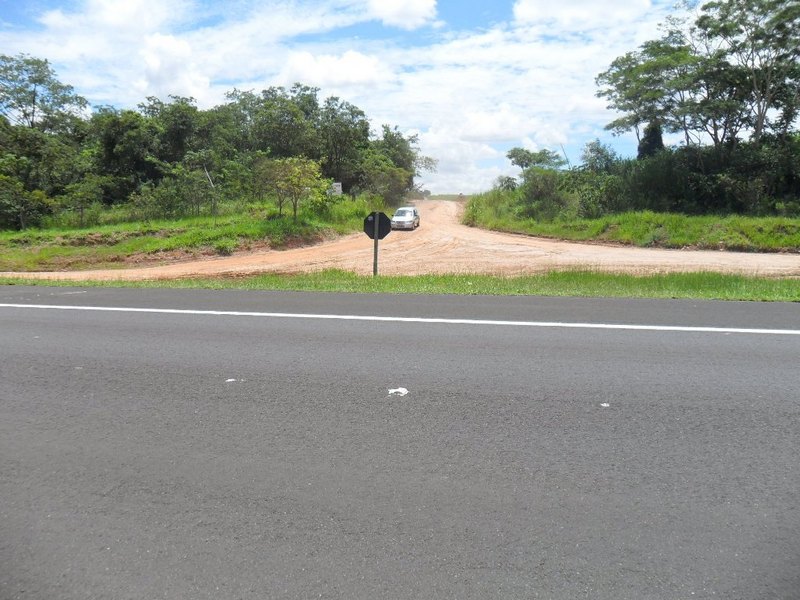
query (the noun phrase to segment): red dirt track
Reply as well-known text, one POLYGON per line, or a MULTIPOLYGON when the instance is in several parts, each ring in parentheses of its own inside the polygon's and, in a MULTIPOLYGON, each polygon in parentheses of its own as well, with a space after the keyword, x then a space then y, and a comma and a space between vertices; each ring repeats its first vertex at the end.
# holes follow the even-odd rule
MULTIPOLYGON (((463 273, 506 275, 534 274, 554 270, 574 269, 636 274, 706 271, 775 277, 800 277, 800 254, 770 254, 711 251, 646 249, 611 245, 572 243, 482 230, 463 226, 459 221, 463 205, 454 201, 421 200, 414 203, 420 209, 421 225, 416 231, 394 231, 380 243, 379 273, 389 275, 406 275, 463 273)), ((364 233, 356 233, 314 246, 278 251, 271 250, 237 254, 227 257, 187 261, 153 267, 63 272, 4 273, 0 275, 53 280, 144 280, 251 275, 261 273, 296 273, 338 269, 364 274, 372 274, 373 242, 364 233)))

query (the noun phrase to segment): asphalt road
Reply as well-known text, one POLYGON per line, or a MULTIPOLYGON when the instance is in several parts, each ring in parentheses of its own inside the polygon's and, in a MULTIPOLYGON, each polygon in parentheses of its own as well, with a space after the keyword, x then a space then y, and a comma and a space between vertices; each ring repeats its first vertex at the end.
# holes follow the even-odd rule
POLYGON ((395 598, 800 599, 800 334, 800 304, 773 304, 530 298, 438 297, 17 287, 0 287, 0 599, 176 598, 395 598), (177 313, 24 308, 10 304, 183 310, 177 313), (314 319, 302 315, 377 316, 388 320, 314 319), (598 325, 644 325, 645 329, 601 329, 598 325))

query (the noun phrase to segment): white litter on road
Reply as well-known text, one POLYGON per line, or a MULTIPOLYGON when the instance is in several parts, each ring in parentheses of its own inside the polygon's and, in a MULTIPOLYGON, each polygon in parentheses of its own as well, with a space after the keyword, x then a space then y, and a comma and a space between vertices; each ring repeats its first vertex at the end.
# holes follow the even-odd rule
POLYGON ((389 396, 401 396, 401 397, 406 395, 410 392, 405 388, 402 387, 394 389, 389 389, 388 392, 389 396))

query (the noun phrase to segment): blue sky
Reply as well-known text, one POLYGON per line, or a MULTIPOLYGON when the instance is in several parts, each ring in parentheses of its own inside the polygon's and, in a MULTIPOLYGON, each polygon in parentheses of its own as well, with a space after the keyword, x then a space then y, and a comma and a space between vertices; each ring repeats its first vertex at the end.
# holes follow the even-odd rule
POLYGON ((611 137, 602 127, 615 117, 595 95, 594 79, 616 57, 659 35, 657 27, 672 10, 672 0, 615 0, 603 4, 593 0, 499 0, 480 2, 473 0, 188 0, 0 0, 0 54, 26 53, 50 60, 60 78, 95 105, 133 107, 148 96, 193 95, 202 109, 224 102, 224 92, 235 88, 256 90, 299 82, 321 88, 321 97, 336 95, 363 108, 377 131, 383 123, 395 125, 407 134, 418 134, 423 153, 440 161, 437 172, 420 178, 431 192, 474 192, 489 189, 497 176, 518 174, 504 155, 512 146, 564 151, 575 164, 584 145, 597 137, 625 156, 636 152, 633 136, 611 137))

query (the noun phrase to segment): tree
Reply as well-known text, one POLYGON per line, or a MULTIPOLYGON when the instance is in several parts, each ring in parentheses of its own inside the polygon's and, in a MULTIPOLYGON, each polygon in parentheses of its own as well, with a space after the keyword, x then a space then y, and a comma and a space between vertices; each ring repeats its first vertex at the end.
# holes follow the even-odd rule
POLYGON ((381 137, 371 141, 369 148, 364 151, 361 158, 361 176, 360 187, 382 196, 391 204, 397 204, 410 192, 415 189, 414 178, 422 171, 435 171, 437 161, 419 154, 417 134, 405 137, 398 128, 383 124, 381 137))
POLYGON ((38 224, 40 219, 50 208, 45 194, 39 190, 27 191, 17 179, 0 174, 0 229, 23 229, 38 224))
POLYGON ((169 96, 170 102, 166 103, 155 97, 148 97, 147 102, 139 105, 140 110, 156 127, 158 142, 155 151, 159 160, 168 163, 177 163, 183 160, 186 154, 195 148, 196 134, 199 128, 199 112, 195 104, 195 99, 190 97, 169 96))
POLYGON ((287 202, 291 204, 293 209, 293 217, 296 221, 300 203, 305 200, 321 204, 321 197, 325 195, 330 187, 330 181, 321 177, 320 165, 315 161, 300 157, 291 157, 280 159, 264 159, 260 162, 257 174, 263 190, 269 188, 275 196, 280 216, 283 207, 287 202))
POLYGON ((328 97, 322 108, 320 118, 320 141, 322 149, 322 169, 325 176, 342 183, 343 189, 347 192, 360 181, 360 164, 363 151, 369 146, 369 123, 363 111, 355 106, 336 97, 328 97))
POLYGON ((216 218, 217 214, 218 192, 217 185, 214 178, 219 179, 218 173, 224 173, 223 166, 224 162, 212 149, 208 149, 195 152, 187 152, 182 163, 183 167, 199 175, 203 182, 202 191, 198 190, 198 195, 202 200, 210 196, 211 209, 212 215, 216 218))
POLYGON ((49 196, 62 194, 66 186, 79 179, 84 172, 80 163, 82 153, 79 145, 63 135, 55 135, 46 133, 37 128, 30 128, 26 126, 15 126, 10 128, 0 147, 0 156, 3 160, 2 172, 19 180, 26 191, 41 190, 49 196))
POLYGON ((679 116, 682 121, 688 146, 690 142, 691 132, 706 133, 716 148, 734 147, 738 143, 740 133, 751 125, 752 121, 746 101, 746 73, 715 55, 697 61, 687 93, 687 99, 679 116))
POLYGON ((103 196, 103 187, 105 183, 104 178, 92 174, 84 177, 80 180, 67 186, 65 195, 61 199, 62 204, 68 209, 77 210, 79 218, 79 227, 83 228, 86 224, 85 216, 86 210, 94 204, 99 204, 103 196))
POLYGON ((225 95, 229 103, 214 108, 210 113, 202 130, 204 137, 211 138, 214 147, 221 151, 220 142, 226 147, 225 156, 231 155, 230 149, 240 152, 264 152, 276 157, 303 156, 320 160, 323 155, 323 148, 319 138, 321 134, 321 115, 316 88, 295 84, 288 91, 282 87, 271 87, 257 94, 252 91, 233 90, 225 95))
POLYGON ((601 143, 598 138, 586 144, 581 155, 584 169, 597 173, 610 173, 619 159, 617 153, 610 147, 601 143))
POLYGON ((99 201, 106 205, 135 202, 144 215, 173 215, 202 212, 209 201, 214 215, 218 198, 245 202, 254 197, 275 196, 281 215, 284 203, 291 204, 295 217, 305 201, 312 210, 328 205, 327 196, 317 194, 316 180, 335 178, 348 193, 360 187, 378 193, 395 203, 415 188, 414 179, 420 171, 435 169, 436 161, 419 153, 417 135, 405 135, 396 128, 385 124, 376 136, 371 135, 370 124, 364 112, 356 106, 333 96, 320 103, 318 89, 295 83, 291 88, 272 87, 260 92, 232 90, 225 103, 208 110, 199 110, 193 98, 170 96, 165 100, 150 96, 134 110, 98 107, 90 117, 82 112, 88 105, 69 86, 59 83, 47 60, 0 55, 0 175, 4 176, 5 207, 18 205, 34 193, 58 200, 63 209, 75 212, 75 221, 87 225, 87 209, 99 201), (313 182, 296 195, 291 183, 299 178, 313 182), (316 173, 307 161, 316 163, 316 173))
POLYGON ((362 174, 362 179, 359 187, 364 190, 380 196, 390 205, 399 205, 407 192, 413 188, 413 172, 397 166, 384 154, 374 149, 367 150, 361 164, 362 174))
POLYGON ((152 120, 135 111, 127 110, 119 111, 112 108, 103 107, 93 115, 91 122, 92 138, 95 144, 95 157, 98 173, 109 177, 108 203, 126 202, 132 192, 138 191, 143 184, 150 182, 158 183, 163 177, 163 166, 156 156, 158 148, 158 127, 152 120))
POLYGON ((397 127, 393 128, 385 124, 382 127, 381 137, 373 142, 372 147, 385 156, 396 166, 405 170, 413 173, 416 167, 418 152, 416 148, 418 141, 418 136, 414 135, 407 138, 399 131, 397 127))
POLYGON ((518 185, 517 181, 514 177, 508 176, 499 176, 495 181, 495 187, 500 190, 510 192, 516 190, 518 185))
POLYGON ((652 121, 645 127, 643 136, 638 145, 637 154, 637 158, 641 160, 655 155, 664 149, 661 125, 657 119, 652 121))
POLYGON ((685 21, 670 19, 666 33, 661 39, 645 42, 637 51, 629 52, 613 61, 609 69, 597 76, 598 96, 609 99, 608 107, 622 114, 606 126, 617 134, 633 130, 640 142, 640 126, 657 121, 665 132, 683 132, 686 145, 698 145, 706 134, 717 149, 733 149, 743 131, 750 131, 753 142, 758 143, 770 128, 785 136, 797 117, 800 100, 800 4, 793 0, 720 0, 704 4, 694 24, 687 27, 685 21))
POLYGON ((548 168, 533 166, 523 171, 522 180, 517 197, 519 216, 523 218, 531 218, 548 221, 553 219, 563 212, 567 206, 569 199, 568 194, 563 190, 561 185, 564 173, 548 168))
POLYGON ((317 133, 318 106, 316 106, 316 90, 295 85, 291 94, 281 87, 273 87, 262 92, 259 105, 254 114, 253 133, 257 148, 269 152, 271 156, 278 157, 304 156, 317 159, 320 155, 317 133))
POLYGON ((521 148, 515 147, 508 151, 507 156, 512 163, 524 170, 534 167, 538 167, 552 169, 557 169, 565 165, 565 160, 556 153, 546 149, 536 152, 521 148))
POLYGON ((633 130, 637 136, 637 141, 641 141, 640 133, 642 125, 656 121, 664 123, 669 131, 684 131, 687 144, 691 141, 683 116, 683 108, 686 102, 687 86, 691 71, 698 59, 686 42, 682 33, 673 29, 669 31, 659 40, 645 42, 638 51, 629 52, 613 61, 609 69, 597 76, 596 82, 601 88, 596 94, 609 100, 608 107, 623 114, 605 127, 618 134, 633 130))
POLYGON ((225 94, 227 104, 215 107, 210 113, 204 128, 205 135, 214 141, 214 146, 218 147, 223 143, 230 154, 251 152, 256 150, 253 126, 259 103, 258 97, 251 91, 245 91, 235 89, 225 94))
POLYGON ((48 61, 20 54, 16 56, 0 55, 0 113, 12 123, 32 128, 37 127, 43 130, 56 130, 60 121, 66 116, 78 114, 86 109, 88 104, 85 99, 74 93, 73 88, 58 81, 48 61))
POLYGON ((796 76, 797 63, 800 58, 800 4, 795 0, 721 0, 703 4, 703 13, 697 20, 697 27, 711 37, 721 41, 723 51, 731 63, 746 71, 749 96, 747 100, 752 114, 752 138, 757 144, 771 123, 769 117, 770 110, 777 109, 784 114, 788 112, 796 114, 798 95, 786 96, 780 93, 788 78, 796 76))

